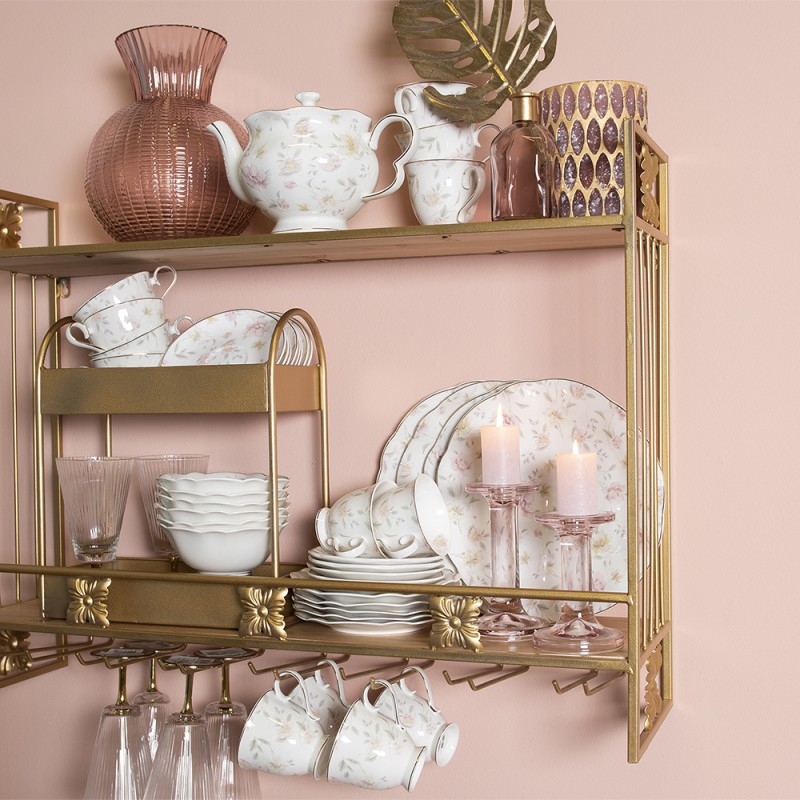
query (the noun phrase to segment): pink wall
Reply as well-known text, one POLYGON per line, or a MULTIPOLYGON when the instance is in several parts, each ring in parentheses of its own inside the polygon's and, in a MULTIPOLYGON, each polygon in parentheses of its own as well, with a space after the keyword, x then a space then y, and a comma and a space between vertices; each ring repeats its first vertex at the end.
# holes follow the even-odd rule
MULTIPOLYGON (((578 692, 556 697, 547 670, 537 670, 479 693, 445 684, 437 670, 433 689, 444 712, 462 725, 462 745, 448 768, 427 767, 414 794, 421 798, 791 798, 800 792, 795 769, 797 710, 789 666, 800 655, 788 601, 800 549, 784 515, 798 491, 788 440, 796 441, 795 299, 800 282, 789 224, 796 216, 795 134, 800 120, 794 87, 800 5, 793 3, 550 1, 559 32, 557 57, 531 88, 573 80, 615 77, 641 81, 649 88, 650 131, 671 156, 673 508, 675 595, 675 708, 640 765, 625 763, 624 690, 617 686, 588 699, 578 692)), ((408 406, 432 391, 466 379, 572 377, 622 400, 618 261, 561 255, 302 266, 215 274, 184 273, 171 299, 176 313, 204 314, 244 305, 276 310, 299 304, 314 315, 323 331, 331 365, 333 494, 371 482, 383 444, 408 406), (567 311, 575 312, 598 332, 589 344, 553 336, 567 311), (497 318, 509 321, 510 341, 497 332, 497 318)), ((100 124, 132 96, 112 40, 127 27, 179 21, 214 28, 229 42, 212 100, 239 118, 259 109, 291 106, 295 92, 314 88, 328 107, 356 107, 376 119, 391 110, 392 88, 415 77, 393 37, 389 0, 268 2, 6 2, 0 6, 4 95, 0 126, 0 185, 61 202, 63 244, 106 240, 83 199, 82 170, 88 144, 100 124)), ((74 665, 0 693, 0 796, 7 798, 80 797, 99 709, 114 698, 114 675, 74 665)), ((142 441, 140 429, 123 426, 118 452, 195 447, 211 433, 217 468, 257 469, 263 465, 263 449, 225 445, 226 422, 204 427, 190 420, 185 428, 159 422, 142 441)), ((290 556, 308 549, 315 497, 302 494, 313 478, 303 456, 311 428, 298 418, 284 427, 290 446, 280 467, 295 479, 296 520, 286 535, 290 556)), ((353 798, 368 794, 344 786, 263 775, 264 796, 292 798, 353 798)), ((413 223, 403 192, 368 206, 353 222, 360 227, 413 223)), ((234 690, 249 705, 264 691, 266 683, 238 672, 234 690)), ((144 547, 133 502, 125 534, 128 548, 144 547)), ((202 707, 216 687, 200 680, 195 701, 202 707)), ((177 698, 180 684, 167 674, 160 686, 177 698)), ((87 296, 99 282, 75 283, 76 296, 87 296)), ((144 675, 132 669, 130 689, 137 692, 144 675)), ((252 231, 269 231, 266 219, 257 220, 252 231)))

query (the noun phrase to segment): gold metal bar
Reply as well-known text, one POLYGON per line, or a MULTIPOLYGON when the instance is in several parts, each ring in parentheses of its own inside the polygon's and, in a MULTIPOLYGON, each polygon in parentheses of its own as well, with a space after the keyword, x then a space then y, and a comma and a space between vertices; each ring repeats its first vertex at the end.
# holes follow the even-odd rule
MULTIPOLYGON (((643 641, 645 647, 651 613, 650 573, 647 569, 647 539, 642 535, 642 543, 637 565, 641 575, 641 588, 640 592, 641 608, 641 633, 643 641)), ((645 271, 646 255, 646 238, 643 232, 637 228, 637 262, 636 277, 639 327, 636 340, 639 345, 638 351, 641 352, 641 342, 643 338, 643 329, 645 325, 645 317, 642 299, 644 293, 642 289, 643 275, 645 271)), ((645 521, 644 509, 640 512, 637 507, 637 530, 644 531, 645 521)), ((643 404, 645 393, 642 386, 640 388, 643 404)), ((637 429, 637 448, 639 448, 639 433, 637 429)))
POLYGON ((601 691, 620 678, 626 673, 620 672, 614 674, 609 678, 603 682, 596 684, 590 688, 587 680, 582 681, 583 686, 583 690, 586 696, 591 696, 601 691))
POLYGON ((581 685, 585 685, 590 680, 594 678, 599 674, 597 670, 590 670, 588 673, 565 685, 560 685, 556 679, 552 679, 552 684, 557 694, 563 694, 581 685))
POLYGON ((451 677, 448 670, 443 670, 443 675, 446 681, 450 685, 456 685, 470 681, 483 676, 503 671, 503 664, 495 664, 495 665, 484 670, 474 673, 456 678, 451 677))
POLYGON ((473 691, 478 691, 509 679, 529 671, 530 667, 531 666, 525 665, 509 671, 505 672, 499 676, 479 684, 476 684, 474 675, 468 678, 468 684, 473 691))
MULTIPOLYGON (((13 272, 10 276, 11 356, 11 384, 13 487, 14 496, 13 503, 14 544, 15 560, 19 564, 21 560, 20 519, 20 505, 19 501, 20 487, 19 417, 18 393, 17 328, 18 324, 16 295, 17 289, 17 274, 13 272)), ((15 602, 21 602, 21 576, 17 573, 15 577, 15 602)))
POLYGON ((652 311, 650 327, 651 351, 651 361, 649 368, 651 379, 651 418, 648 428, 649 448, 648 471, 648 487, 649 503, 647 507, 650 541, 649 568, 653 574, 654 596, 654 617, 652 621, 651 640, 662 624, 661 575, 658 566, 658 557, 659 543, 657 474, 660 419, 660 408, 658 400, 660 389, 660 353, 658 303, 659 261, 658 263, 659 245, 652 237, 650 241, 652 254, 649 300, 652 311))
POLYGON ((251 672, 255 675, 259 675, 271 672, 276 674, 284 670, 301 666, 314 662, 314 668, 320 660, 327 658, 326 652, 321 652, 317 655, 309 656, 298 660, 278 665, 274 665, 262 668, 256 667, 252 661, 248 661, 248 666, 251 672))
POLYGON ((655 472, 653 465, 657 443, 655 424, 654 395, 656 381, 655 364, 656 359, 654 333, 655 325, 653 295, 655 279, 652 238, 646 237, 647 246, 646 251, 647 256, 645 266, 646 344, 647 410, 641 435, 645 438, 646 456, 643 460, 643 540, 646 544, 646 568, 650 576, 650 614, 648 620, 648 631, 645 644, 654 638, 658 611, 658 589, 656 564, 657 532, 652 520, 652 511, 656 506, 652 491, 655 472))
MULTIPOLYGON (((391 683, 396 682, 407 676, 414 675, 414 670, 407 667, 391 677, 383 677, 382 680, 391 683)), ((413 665, 421 669, 426 669, 434 665, 435 661, 429 659, 415 665, 413 665)))
POLYGON ((639 733, 639 655, 641 648, 641 624, 640 619, 642 598, 639 583, 640 548, 639 541, 639 501, 638 414, 640 369, 637 342, 637 281, 637 244, 636 207, 639 183, 636 172, 638 146, 637 129, 632 119, 624 123, 624 168, 626 192, 624 211, 625 257, 626 402, 627 468, 628 537, 627 548, 628 591, 633 599, 632 607, 628 609, 627 626, 627 661, 629 670, 627 704, 627 740, 629 761, 638 761, 639 733))
POLYGON ((340 671, 341 677, 345 681, 378 673, 383 672, 396 667, 403 667, 409 664, 410 658, 402 658, 397 661, 391 662, 379 667, 374 667, 354 673, 347 674, 342 668, 340 671))

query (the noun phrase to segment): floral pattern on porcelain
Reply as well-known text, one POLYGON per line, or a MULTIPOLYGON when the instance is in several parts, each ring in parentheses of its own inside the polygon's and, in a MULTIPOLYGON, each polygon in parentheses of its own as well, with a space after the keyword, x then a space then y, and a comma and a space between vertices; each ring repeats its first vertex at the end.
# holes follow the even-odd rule
POLYGON ((448 159, 433 159, 424 161, 412 161, 406 167, 408 178, 410 198, 415 215, 421 225, 467 223, 474 217, 477 202, 485 186, 485 175, 482 163, 477 161, 448 159))
POLYGON ((410 735, 403 727, 366 704, 362 699, 352 705, 339 730, 332 750, 328 773, 330 779, 369 789, 385 789, 403 785, 404 779, 411 769, 419 752, 410 735))
MULTIPOLYGON (((279 316, 276 312, 271 313, 248 309, 236 309, 212 315, 196 323, 175 339, 166 352, 161 365, 172 366, 265 363, 268 359, 270 343, 279 316)), ((288 337, 290 328, 287 324, 282 333, 277 356, 277 364, 299 364, 298 355, 300 348, 293 346, 288 337)), ((305 364, 310 363, 311 349, 306 347, 302 360, 305 364)), ((298 326, 292 329, 295 334, 302 329, 298 326)))
POLYGON ((280 699, 273 690, 264 695, 258 702, 248 718, 240 742, 238 757, 241 765, 280 775, 302 775, 311 772, 318 754, 325 741, 326 737, 317 721, 307 714, 305 710, 287 698, 280 699))
MULTIPOLYGON (((466 491, 466 485, 481 480, 480 426, 493 424, 500 401, 508 420, 521 428, 521 481, 540 484, 540 491, 529 494, 519 506, 519 562, 521 586, 528 588, 559 589, 561 583, 558 539, 554 529, 536 522, 536 513, 555 510, 555 455, 570 450, 575 439, 582 449, 598 453, 598 481, 601 492, 601 507, 615 512, 615 521, 599 527, 592 539, 593 591, 626 591, 627 583, 626 411, 589 386, 565 380, 517 381, 471 406, 460 416, 439 463, 435 478, 446 500, 454 534, 449 554, 467 584, 489 585, 491 575, 489 513, 484 497, 466 491)), ((529 610, 553 620, 558 616, 557 604, 544 601, 524 601, 529 610)), ((663 476, 658 472, 658 514, 663 522, 663 476)), ((596 611, 609 607, 596 603, 596 611)))
POLYGON ((395 182, 378 194, 388 194, 400 187, 404 179, 402 164, 411 157, 411 149, 416 147, 416 136, 407 120, 399 115, 386 116, 370 132, 370 117, 353 110, 333 110, 315 106, 319 94, 306 92, 296 95, 302 106, 278 111, 263 111, 250 115, 245 121, 250 138, 238 164, 238 176, 247 199, 263 212, 277 221, 275 232, 294 230, 345 229, 347 221, 370 199, 378 178, 379 166, 375 149, 378 136, 387 122, 404 120, 414 135, 405 155, 395 164, 395 182))

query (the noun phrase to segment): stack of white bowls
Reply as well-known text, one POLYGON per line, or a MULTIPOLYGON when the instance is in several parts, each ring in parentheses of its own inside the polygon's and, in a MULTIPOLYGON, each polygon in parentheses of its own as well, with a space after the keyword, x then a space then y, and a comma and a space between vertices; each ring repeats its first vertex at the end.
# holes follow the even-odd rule
POLYGON ((192 325, 191 317, 182 316, 172 322, 165 317, 164 298, 174 285, 177 276, 173 267, 164 265, 157 268, 153 273, 142 272, 131 275, 104 289, 88 300, 72 314, 73 321, 66 327, 66 338, 71 344, 91 352, 91 365, 97 367, 121 367, 158 366, 163 355, 180 332, 179 323, 185 321, 192 325), (164 270, 173 277, 159 297, 154 287, 161 286, 158 276, 164 270))
MULTIPOLYGON (((273 512, 268 476, 261 474, 247 474, 230 472, 196 473, 166 474, 156 478, 156 514, 159 524, 165 529, 182 561, 199 572, 217 574, 247 574, 264 562, 271 553, 271 531, 273 512)), ((279 475, 278 506, 277 511, 280 530, 288 523, 289 508, 288 497, 289 479, 279 475)))

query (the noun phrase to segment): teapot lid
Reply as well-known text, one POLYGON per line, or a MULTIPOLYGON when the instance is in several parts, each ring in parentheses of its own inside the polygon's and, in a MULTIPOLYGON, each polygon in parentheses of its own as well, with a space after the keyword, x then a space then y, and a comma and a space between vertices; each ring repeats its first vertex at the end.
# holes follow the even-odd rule
POLYGON ((295 98, 301 106, 310 107, 315 107, 320 98, 320 94, 318 92, 308 91, 304 91, 295 95, 295 98))

